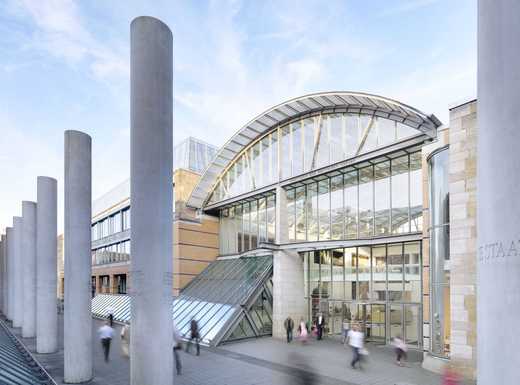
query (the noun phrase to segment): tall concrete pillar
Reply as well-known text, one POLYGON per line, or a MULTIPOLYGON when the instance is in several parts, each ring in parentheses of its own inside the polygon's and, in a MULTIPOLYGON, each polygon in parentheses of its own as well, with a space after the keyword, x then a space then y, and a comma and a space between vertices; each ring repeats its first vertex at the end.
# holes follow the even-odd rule
POLYGON ((13 259, 14 253, 13 228, 9 226, 6 230, 6 237, 7 245, 6 243, 7 261, 7 279, 6 283, 7 287, 7 310, 6 315, 8 319, 12 321, 13 317, 14 309, 13 310, 14 288, 13 278, 14 276, 14 266, 13 259))
POLYGON ((518 229, 520 218, 520 176, 518 169, 520 154, 518 147, 520 140, 520 122, 518 112, 520 108, 520 51, 517 46, 520 39, 520 24, 518 20, 520 13, 520 2, 516 0, 480 0, 478 4, 478 164, 477 201, 478 231, 477 308, 477 380, 479 385, 498 384, 509 385, 518 383, 518 348, 520 344, 520 334, 516 332, 520 315, 520 243, 518 229))
POLYGON ((36 348, 38 353, 50 353, 58 351, 57 291, 57 181, 51 177, 39 176, 37 180, 37 250, 37 271, 36 284, 37 288, 36 325, 36 348))
POLYGON ((165 385, 173 383, 173 348, 172 312, 173 196, 172 186, 173 152, 173 83, 173 54, 172 33, 164 23, 151 17, 138 17, 131 22, 131 235, 132 242, 131 275, 132 288, 131 367, 131 385, 165 385), (154 342, 150 344, 150 335, 155 335, 154 342))
POLYGON ((23 321, 23 264, 22 243, 23 217, 13 217, 13 263, 14 267, 13 272, 13 327, 22 327, 23 321))
POLYGON ((64 332, 64 381, 68 383, 78 383, 87 381, 92 378, 92 324, 90 282, 91 272, 91 137, 83 132, 72 131, 65 131, 65 148, 64 199, 65 206, 64 215, 64 269, 65 287, 64 332))
POLYGON ((22 332, 22 337, 27 338, 35 337, 36 333, 36 202, 22 201, 22 208, 23 223, 22 236, 22 256, 23 264, 22 268, 23 276, 23 309, 22 332))
POLYGON ((6 257, 4 251, 5 241, 5 237, 3 233, 0 237, 0 312, 5 315, 5 311, 4 307, 5 305, 4 298, 4 294, 5 276, 4 263, 6 259, 6 257))

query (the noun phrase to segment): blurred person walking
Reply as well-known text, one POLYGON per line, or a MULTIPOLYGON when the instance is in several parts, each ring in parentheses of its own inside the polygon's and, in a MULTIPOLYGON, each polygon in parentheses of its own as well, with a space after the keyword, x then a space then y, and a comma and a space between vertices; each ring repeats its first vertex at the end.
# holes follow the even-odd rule
POLYGON ((317 339, 320 340, 322 339, 324 329, 325 325, 325 318, 321 312, 320 312, 316 320, 317 335, 317 339))
POLYGON ((181 375, 182 369, 182 364, 179 353, 179 350, 182 350, 182 338, 177 328, 176 327, 175 323, 173 323, 173 350, 175 361, 177 375, 181 375))
POLYGON ((121 330, 120 338, 121 336, 121 344, 122 356, 126 358, 129 358, 130 342, 130 326, 125 324, 121 330))
POLYGON ((113 315, 114 311, 112 307, 111 308, 110 306, 106 308, 107 316, 109 323, 110 327, 113 327, 113 315))
POLYGON ((461 384, 459 375, 453 369, 448 366, 445 370, 442 379, 442 385, 457 385, 461 384))
POLYGON ((348 342, 352 349, 353 357, 351 363, 351 367, 355 370, 355 364, 358 363, 360 369, 362 369, 361 364, 361 354, 363 349, 364 343, 364 335, 360 330, 358 325, 354 325, 352 329, 348 333, 348 342))
POLYGON ((308 332, 306 324, 302 316, 298 329, 299 337, 303 345, 304 344, 307 342, 308 335, 308 332))
POLYGON ((403 366, 402 362, 401 361, 402 358, 406 359, 407 357, 407 347, 403 340, 402 340, 400 335, 394 337, 392 343, 395 349, 396 357, 396 361, 397 365, 402 366, 403 366))
POLYGON ((111 341, 114 335, 114 331, 112 327, 109 325, 109 321, 106 321, 105 325, 100 328, 99 328, 98 332, 103 350, 104 354, 104 358, 105 362, 109 362, 109 357, 110 347, 111 341))
POLYGON ((288 316, 284 322, 284 326, 286 330, 287 338, 287 343, 289 343, 292 341, 293 337, 294 322, 290 316, 288 316))
POLYGON ((344 319, 342 325, 343 334, 343 338, 342 342, 345 346, 346 345, 348 334, 350 327, 350 325, 347 319, 344 319))
POLYGON ((193 340, 195 340, 196 346, 196 355, 199 356, 200 354, 200 346, 199 341, 200 337, 197 320, 193 319, 192 318, 190 325, 190 338, 187 343, 186 348, 186 352, 189 353, 192 341, 193 340))

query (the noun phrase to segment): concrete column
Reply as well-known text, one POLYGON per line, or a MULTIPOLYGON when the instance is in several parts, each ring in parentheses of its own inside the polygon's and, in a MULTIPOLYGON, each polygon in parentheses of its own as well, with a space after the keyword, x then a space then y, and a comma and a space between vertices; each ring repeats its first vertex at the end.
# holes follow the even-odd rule
POLYGON ((478 132, 477 211, 478 218, 477 235, 478 256, 477 271, 477 381, 479 385, 498 384, 509 385, 518 383, 518 348, 520 344, 520 334, 516 332, 520 315, 520 243, 518 233, 520 213, 520 176, 518 169, 520 154, 518 147, 520 140, 520 121, 517 114, 520 109, 520 77, 517 72, 520 67, 520 51, 517 44, 520 39, 520 25, 517 20, 520 13, 520 2, 516 0, 480 1, 478 5, 478 132))
POLYGON ((23 224, 22 235, 22 256, 23 264, 22 268, 23 274, 23 311, 22 334, 23 338, 30 338, 35 337, 36 333, 36 202, 24 201, 22 203, 23 224))
POLYGON ((65 131, 65 148, 64 199, 65 204, 64 219, 64 256, 65 298, 64 321, 64 381, 68 383, 77 383, 89 381, 92 377, 92 326, 90 280, 91 274, 91 146, 91 139, 89 135, 76 131, 65 131))
POLYGON ((37 287, 36 348, 38 353, 50 353, 58 351, 57 291, 57 180, 48 177, 38 176, 37 181, 37 270, 36 283, 37 287))
POLYGON ((13 327, 22 327, 23 321, 23 265, 22 242, 23 218, 19 217, 13 217, 13 230, 14 228, 13 237, 13 287, 13 327))
POLYGON ((289 315, 294 320, 296 328, 302 316, 305 319, 304 279, 303 260, 297 252, 286 250, 273 252, 273 337, 282 339, 286 339, 286 333, 284 327, 284 321, 289 315))
POLYGON ((6 230, 6 237, 7 245, 6 243, 7 261, 7 279, 6 283, 7 287, 7 310, 6 315, 8 319, 12 321, 13 314, 14 310, 13 308, 14 290, 14 285, 13 281, 14 273, 14 268, 13 257, 14 253, 13 246, 14 248, 13 233, 13 228, 9 226, 6 230))
POLYGON ((5 314, 4 304, 5 306, 4 297, 5 275, 4 264, 6 257, 4 252, 5 240, 5 236, 2 234, 0 237, 0 310, 2 314, 5 314))
POLYGON ((138 17, 131 22, 131 210, 132 257, 131 262, 132 289, 131 366, 131 385, 165 385, 173 383, 173 338, 171 306, 172 302, 173 209, 172 175, 173 161, 173 47, 171 31, 163 22, 150 17, 138 17), (154 341, 150 343, 151 334, 154 341))

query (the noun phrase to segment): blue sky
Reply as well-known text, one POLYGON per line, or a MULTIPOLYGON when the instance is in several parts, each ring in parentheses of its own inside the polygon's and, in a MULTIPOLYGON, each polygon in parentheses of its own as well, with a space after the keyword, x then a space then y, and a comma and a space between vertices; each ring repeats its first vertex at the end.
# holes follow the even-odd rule
POLYGON ((246 122, 264 110, 287 99, 311 92, 331 90, 349 90, 375 93, 396 99, 437 116, 448 125, 448 105, 476 95, 476 0, 334 1, 138 1, 0 0, 0 181, 0 229, 11 225, 12 217, 21 213, 21 200, 36 200, 36 175, 51 175, 59 180, 59 202, 61 219, 63 167, 63 131, 70 128, 85 131, 93 137, 93 193, 95 198, 129 176, 129 25, 134 16, 145 15, 159 17, 171 27, 174 37, 174 135, 176 143, 190 135, 220 146, 246 122))

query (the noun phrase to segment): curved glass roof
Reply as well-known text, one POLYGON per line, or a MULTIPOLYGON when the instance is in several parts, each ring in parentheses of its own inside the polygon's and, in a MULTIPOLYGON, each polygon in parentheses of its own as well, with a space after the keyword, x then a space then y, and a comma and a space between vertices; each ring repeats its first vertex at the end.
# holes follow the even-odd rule
MULTIPOLYGON (((217 189, 218 198, 212 197, 212 202, 240 194, 240 189, 226 190, 232 187, 227 176, 227 183, 218 183, 224 172, 236 161, 241 164, 237 168, 252 170, 255 155, 258 151, 253 149, 252 144, 256 142, 262 142, 259 146, 267 147, 264 136, 279 127, 298 120, 303 122, 316 115, 330 116, 328 114, 358 117, 357 148, 352 149, 354 156, 369 150, 366 144, 367 139, 370 141, 378 121, 394 121, 394 141, 407 137, 397 132, 412 131, 417 134, 424 134, 432 138, 436 137, 436 130, 442 123, 433 115, 428 115, 414 108, 394 100, 375 95, 356 92, 327 92, 307 95, 280 104, 262 113, 239 130, 218 152, 212 163, 208 166, 188 201, 188 205, 195 208, 202 208, 210 198, 210 193, 217 189), (251 146, 249 156, 243 156, 244 151, 251 146), (243 159, 240 163, 239 154, 243 159)), ((271 171, 275 163, 286 164, 283 159, 261 160, 261 181, 256 181, 248 175, 243 177, 244 189, 254 189, 269 182, 275 181, 278 175, 273 175, 280 170, 265 172, 263 164, 270 164, 271 171)), ((307 155, 310 160, 302 159, 302 163, 314 168, 318 154, 307 155)), ((275 138, 268 137, 269 146, 277 140, 283 140, 279 132, 275 138)), ((326 119, 314 119, 312 125, 319 128, 326 119)), ((319 133, 314 136, 314 149, 318 148, 318 143, 321 139, 319 133)), ((305 133, 302 125, 302 139, 305 140, 305 133)), ((233 175, 237 177, 241 171, 237 170, 233 175)), ((314 132, 321 131, 317 128, 314 132)))

